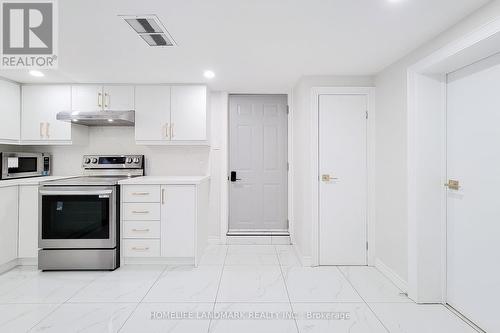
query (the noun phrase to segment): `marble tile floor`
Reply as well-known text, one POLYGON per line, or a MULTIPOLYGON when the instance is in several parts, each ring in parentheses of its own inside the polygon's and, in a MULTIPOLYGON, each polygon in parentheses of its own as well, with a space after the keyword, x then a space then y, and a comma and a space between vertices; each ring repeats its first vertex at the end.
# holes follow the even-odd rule
POLYGON ((417 305, 409 299, 389 280, 374 267, 302 267, 291 246, 286 245, 212 245, 207 248, 199 266, 126 265, 113 272, 40 272, 35 267, 21 266, 0 275, 0 332, 179 332, 183 333, 210 332, 284 332, 329 332, 374 333, 378 332, 411 333, 475 333, 474 329, 442 305, 417 305))

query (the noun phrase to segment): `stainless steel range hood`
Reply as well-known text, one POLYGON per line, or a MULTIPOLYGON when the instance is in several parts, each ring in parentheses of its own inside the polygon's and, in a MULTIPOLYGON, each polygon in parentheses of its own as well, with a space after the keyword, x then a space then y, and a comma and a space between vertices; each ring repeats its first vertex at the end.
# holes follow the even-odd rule
POLYGON ((92 111, 88 112, 70 111, 63 111, 58 113, 57 114, 56 119, 59 120, 87 126, 134 126, 135 122, 135 111, 92 111))

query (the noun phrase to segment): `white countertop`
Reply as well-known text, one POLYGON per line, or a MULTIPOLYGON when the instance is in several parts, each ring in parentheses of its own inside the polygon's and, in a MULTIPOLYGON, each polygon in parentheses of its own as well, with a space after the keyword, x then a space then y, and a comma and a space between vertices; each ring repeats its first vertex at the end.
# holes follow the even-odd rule
POLYGON ((38 185, 43 182, 55 180, 62 179, 77 177, 78 176, 39 176, 41 177, 20 178, 18 179, 0 180, 0 188, 3 187, 22 185, 38 185))
POLYGON ((119 184, 124 185, 177 185, 196 185, 208 180, 211 177, 207 176, 143 176, 141 177, 136 177, 123 180, 119 181, 119 184))

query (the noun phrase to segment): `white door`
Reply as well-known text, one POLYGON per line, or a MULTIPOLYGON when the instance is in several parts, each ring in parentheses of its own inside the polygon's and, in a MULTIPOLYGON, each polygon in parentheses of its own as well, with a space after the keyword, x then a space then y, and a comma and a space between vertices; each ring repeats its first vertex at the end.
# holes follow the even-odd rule
POLYGON ((0 188, 0 220, 2 224, 2 229, 0 233, 0 266, 17 258, 17 244, 18 236, 17 238, 18 228, 18 186, 13 186, 7 187, 0 188))
POLYGON ((98 85, 75 85, 71 87, 72 91, 72 111, 94 111, 102 109, 104 101, 103 95, 102 86, 98 85))
POLYGON ((500 55, 465 68, 448 76, 447 144, 447 179, 459 181, 459 189, 448 188, 447 193, 447 302, 487 332, 500 332, 500 317, 498 313, 498 299, 500 299, 500 252, 498 248, 500 241, 500 148, 500 132, 498 124, 500 124, 500 55))
POLYGON ((200 141, 207 140, 207 90, 205 86, 172 86, 171 91, 171 141, 200 141))
POLYGON ((135 110, 134 93, 134 86, 115 85, 117 86, 104 86, 103 89, 104 96, 103 97, 103 106, 104 110, 119 111, 124 111, 135 110))
POLYGON ((161 226, 161 255, 165 257, 195 257, 195 247, 196 199, 196 186, 192 185, 163 185, 161 188, 162 193, 161 226))
POLYGON ((57 113, 61 111, 68 111, 71 107, 71 87, 64 85, 27 85, 22 87, 22 106, 21 129, 21 136, 22 140, 35 141, 54 141, 71 140, 71 124, 56 119, 57 113))
POLYGON ((230 159, 229 171, 234 172, 229 191, 230 195, 229 232, 253 232, 265 231, 288 232, 287 209, 287 95, 232 95, 229 100, 230 118, 230 159))
POLYGON ((366 115, 368 99, 366 95, 320 95, 319 100, 319 244, 320 253, 319 258, 320 265, 367 265, 367 252, 366 248, 367 234, 367 123, 366 115))
POLYGON ((170 120, 170 87, 158 85, 156 86, 137 86, 135 90, 135 137, 136 141, 144 141, 159 142, 169 140, 170 136, 169 132, 170 120))
POLYGON ((38 185, 21 185, 19 188, 19 224, 18 257, 23 258, 36 258, 38 254, 38 185))
POLYGON ((20 138, 20 116, 21 112, 20 101, 20 86, 14 83, 2 80, 0 80, 0 102, 0 115, 2 115, 2 120, 0 123, 0 141, 9 142, 17 142, 20 138))

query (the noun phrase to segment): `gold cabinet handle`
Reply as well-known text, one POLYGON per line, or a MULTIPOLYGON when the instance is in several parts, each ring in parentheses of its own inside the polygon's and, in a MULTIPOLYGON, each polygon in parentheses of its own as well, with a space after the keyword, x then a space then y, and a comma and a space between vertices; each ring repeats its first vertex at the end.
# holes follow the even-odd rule
POLYGON ((174 123, 172 123, 170 127, 170 136, 172 140, 174 137, 174 123))
POLYGON ((104 96, 104 107, 107 108, 108 108, 109 104, 110 95, 107 93, 105 93, 104 96))
POLYGON ((137 232, 148 232, 151 230, 148 228, 142 229, 138 229, 134 228, 133 230, 132 228, 132 231, 137 232))
POLYGON ((169 123, 166 123, 165 126, 165 138, 167 138, 168 140, 169 136, 169 123))
POLYGON ((459 190, 460 188, 460 182, 457 180, 450 180, 452 179, 448 180, 448 183, 446 183, 443 185, 449 189, 454 190, 459 190))
POLYGON ((98 107, 102 107, 102 94, 100 91, 98 94, 98 100, 97 98, 98 102, 98 107))
POLYGON ((48 122, 47 121, 45 129, 46 135, 47 140, 49 137, 50 139, 50 123, 48 122))
POLYGON ((150 212, 148 211, 132 211, 132 213, 137 214, 147 214, 150 212))
POLYGON ((149 247, 132 247, 132 250, 137 251, 148 251, 149 249, 149 247))

